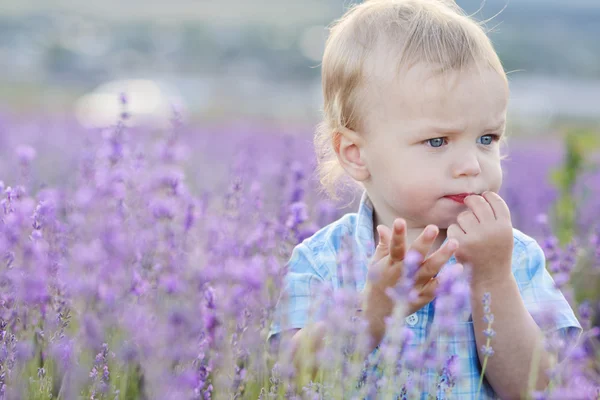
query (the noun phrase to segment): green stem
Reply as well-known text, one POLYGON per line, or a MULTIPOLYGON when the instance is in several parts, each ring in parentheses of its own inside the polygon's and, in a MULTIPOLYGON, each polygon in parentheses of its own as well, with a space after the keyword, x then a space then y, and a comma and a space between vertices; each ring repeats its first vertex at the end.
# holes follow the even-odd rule
MULTIPOLYGON (((490 355, 486 355, 482 366, 482 370, 480 376, 477 392, 478 392, 480 397, 481 397, 481 389, 486 368, 489 356, 490 355)), ((491 341, 491 339, 489 336, 486 341, 486 348, 490 348, 489 347, 491 341)), ((491 322, 489 322, 488 325, 488 329, 491 329, 491 322)))
MULTIPOLYGON (((478 392, 480 391, 482 386, 483 378, 487 364, 487 363, 489 356, 486 355, 484 359, 484 362, 482 368, 482 372, 480 375, 480 377, 478 385, 478 392)), ((486 346, 489 345, 490 340, 488 339, 486 346)))
POLYGON ((59 391, 57 396, 57 400, 61 400, 63 397, 65 385, 65 381, 68 374, 68 372, 65 372, 62 377, 59 391))

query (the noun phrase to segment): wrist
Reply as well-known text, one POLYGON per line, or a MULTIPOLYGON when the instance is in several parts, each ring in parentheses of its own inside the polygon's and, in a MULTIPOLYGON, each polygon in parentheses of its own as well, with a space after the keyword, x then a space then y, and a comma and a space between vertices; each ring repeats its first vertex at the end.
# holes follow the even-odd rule
POLYGON ((486 292, 490 292, 500 290, 509 286, 516 284, 516 281, 511 270, 508 274, 501 275, 490 277, 479 277, 472 279, 471 284, 471 292, 473 296, 482 296, 486 292))

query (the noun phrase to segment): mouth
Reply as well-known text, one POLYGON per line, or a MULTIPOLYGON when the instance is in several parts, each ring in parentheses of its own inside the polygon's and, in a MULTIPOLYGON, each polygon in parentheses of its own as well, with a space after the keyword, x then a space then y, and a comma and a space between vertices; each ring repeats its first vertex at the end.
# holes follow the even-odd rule
POLYGON ((444 196, 444 198, 446 198, 458 203, 463 204, 466 197, 467 197, 470 195, 477 194, 475 193, 459 193, 461 194, 456 194, 444 196))

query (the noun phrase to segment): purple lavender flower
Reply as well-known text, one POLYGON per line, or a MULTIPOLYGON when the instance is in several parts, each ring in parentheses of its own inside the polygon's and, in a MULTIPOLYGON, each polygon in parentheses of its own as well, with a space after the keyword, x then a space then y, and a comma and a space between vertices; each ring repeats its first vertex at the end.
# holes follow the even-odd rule
POLYGON ((286 226, 291 229, 295 228, 304 222, 308 219, 308 215, 307 211, 306 204, 302 202, 295 202, 290 205, 289 212, 290 214, 286 223, 286 226))
POLYGON ((17 147, 16 151, 19 161, 20 165, 27 166, 36 158, 37 154, 36 150, 33 147, 25 145, 22 145, 17 147))
POLYGON ((460 366, 459 357, 456 355, 452 355, 447 358, 439 374, 440 378, 438 385, 438 398, 442 398, 446 397, 450 395, 453 389, 456 384, 458 376, 460 372, 460 366))
POLYGON ((482 345, 480 350, 485 357, 490 357, 490 356, 494 355, 494 351, 492 347, 487 345, 482 345))
POLYGON ((579 317, 583 327, 588 331, 591 327, 591 319, 593 315, 593 310, 591 305, 589 301, 585 299, 579 306, 579 317))
MULTIPOLYGON (((169 132, 129 128, 128 99, 121 95, 122 118, 114 126, 86 131, 72 121, 28 118, 21 123, 6 123, 7 117, 0 114, 0 168, 4 173, 0 187, 0 395, 6 392, 19 399, 18 386, 5 379, 23 359, 44 358, 44 366, 35 365, 27 379, 51 378, 64 384, 64 398, 76 398, 81 392, 98 397, 126 396, 123 391, 108 392, 123 371, 131 371, 128 381, 148 397, 209 399, 214 392, 233 397, 244 388, 259 385, 262 398, 278 398, 280 390, 290 398, 301 395, 328 397, 327 391, 348 387, 360 371, 347 358, 338 365, 342 383, 316 382, 293 388, 294 368, 288 363, 272 368, 272 355, 263 354, 265 336, 278 298, 286 283, 284 263, 294 245, 350 209, 322 198, 312 177, 315 157, 303 134, 281 136, 252 125, 186 127, 176 111, 169 132), (91 351, 93 365, 83 367, 84 352, 91 351), (101 345, 110 339, 117 359, 101 345), (46 360, 53 359, 57 368, 47 369, 46 360), (30 147, 16 148, 21 143, 29 143, 30 147), (222 379, 231 370, 232 378, 222 379)), ((597 230, 587 241, 583 239, 598 215, 593 180, 581 181, 592 189, 589 203, 581 205, 578 240, 561 249, 550 210, 557 191, 543 182, 550 168, 560 161, 560 149, 518 148, 508 163, 504 193, 516 227, 540 236, 554 280, 565 291, 580 254, 600 254, 597 230), (529 174, 517 173, 526 165, 529 174)), ((460 367, 456 354, 441 360, 439 344, 431 343, 416 351, 410 331, 390 317, 389 335, 373 358, 391 361, 388 376, 377 376, 382 370, 364 378, 374 399, 387 383, 395 386, 408 399, 420 389, 418 374, 405 382, 393 381, 413 367, 442 370, 437 391, 451 398, 460 367)), ((550 338, 545 346, 565 359, 564 368, 553 371, 553 391, 533 394, 545 399, 571 395, 580 398, 596 398, 598 382, 589 365, 593 365, 595 338, 593 298, 579 307, 579 315, 586 330, 581 345, 568 338, 550 338)), ((364 265, 351 246, 340 263, 338 287, 322 289, 330 303, 321 310, 336 329, 335 341, 319 356, 327 361, 359 349, 366 326, 349 312, 357 298, 350 288, 364 278, 364 265)), ((435 334, 452 335, 470 307, 468 276, 447 265, 439 275, 441 283, 435 303, 435 334)), ((422 260, 407 254, 407 283, 422 260)), ((494 351, 489 345, 477 350, 489 357, 494 351)), ((408 290, 399 290, 398 299, 411 299, 408 290)), ((493 341, 494 330, 488 325, 483 334, 493 341)), ((489 307, 485 322, 494 321, 489 307)))

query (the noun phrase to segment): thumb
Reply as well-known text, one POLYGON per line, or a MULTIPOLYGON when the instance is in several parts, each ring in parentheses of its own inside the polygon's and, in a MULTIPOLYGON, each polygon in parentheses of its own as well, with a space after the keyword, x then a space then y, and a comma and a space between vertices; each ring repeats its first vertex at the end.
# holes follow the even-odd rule
POLYGON ((380 225, 376 227, 379 237, 379 241, 372 259, 372 263, 376 263, 389 254, 389 246, 391 238, 391 231, 386 225, 380 225))

